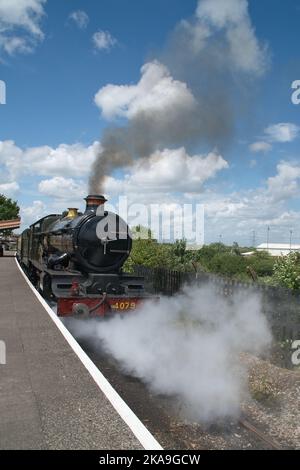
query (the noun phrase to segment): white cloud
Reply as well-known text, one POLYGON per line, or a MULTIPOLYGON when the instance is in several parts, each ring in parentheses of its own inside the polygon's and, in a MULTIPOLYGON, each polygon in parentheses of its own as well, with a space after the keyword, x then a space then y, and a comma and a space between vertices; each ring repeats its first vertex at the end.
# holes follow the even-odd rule
POLYGON ((0 45, 9 55, 13 55, 17 53, 26 54, 26 53, 30 53, 34 50, 33 49, 32 45, 25 39, 21 37, 16 36, 8 37, 4 37, 0 35, 0 45))
MULTIPOLYGON (((105 180, 105 190, 110 202, 114 203, 114 195, 126 194, 129 203, 160 204, 165 215, 177 204, 199 202, 205 205, 206 225, 206 241, 217 240, 221 232, 224 242, 231 242, 236 239, 245 244, 250 244, 253 229, 255 230, 257 243, 265 241, 266 227, 271 225, 272 241, 287 241, 289 230, 300 231, 300 213, 289 208, 291 199, 300 197, 300 163, 283 161, 278 164, 274 175, 269 177, 262 186, 252 190, 235 192, 228 194, 209 189, 206 183, 229 165, 216 151, 205 155, 188 155, 183 148, 173 150, 169 149, 153 153, 148 160, 137 160, 132 167, 126 169, 125 179, 119 180, 111 176, 105 180)), ((50 212, 60 212, 71 206, 84 208, 83 198, 87 192, 87 182, 78 176, 72 178, 58 174, 52 178, 44 179, 37 185, 41 196, 48 198, 47 207, 43 201, 35 201, 33 205, 22 209, 23 227, 50 212)), ((11 191, 18 190, 18 183, 11 184, 11 191)))
POLYGON ((82 10, 75 10, 77 11, 73 11, 69 16, 70 19, 73 20, 80 29, 86 29, 87 26, 89 22, 89 17, 86 12, 85 12, 82 10))
POLYGON ((192 20, 182 22, 177 27, 169 44, 165 55, 170 63, 170 69, 156 60, 146 63, 141 69, 140 79, 134 84, 115 85, 109 84, 99 89, 94 99, 104 118, 109 120, 120 119, 128 119, 121 129, 111 127, 104 137, 103 143, 104 151, 95 170, 92 186, 100 188, 104 177, 110 175, 117 167, 125 167, 134 156, 147 157, 157 149, 180 147, 188 142, 193 143, 220 145, 231 136, 235 117, 232 111, 230 86, 224 85, 227 80, 235 82, 237 72, 246 72, 251 75, 259 75, 264 72, 267 58, 256 37, 250 20, 247 0, 211 0, 199 2, 196 14, 192 20), (193 82, 192 76, 200 76, 200 82, 192 92, 193 82), (195 45, 195 54, 191 53, 191 42, 197 37, 200 43, 195 45), (215 84, 215 90, 206 91, 215 84), (179 69, 181 80, 176 79, 179 69), (196 50, 199 45, 198 56, 196 50))
POLYGON ((201 192, 203 183, 209 179, 214 177, 218 171, 228 168, 227 162, 219 155, 213 152, 205 156, 201 155, 189 156, 183 147, 175 150, 164 149, 166 150, 156 152, 147 159, 138 161, 130 178, 130 183, 135 187, 138 185, 145 188, 150 188, 171 191, 178 191, 201 192))
POLYGON ((267 181, 268 185, 268 193, 274 201, 282 201, 300 195, 300 164, 293 163, 285 161, 281 161, 277 166, 277 172, 276 176, 269 177, 267 181))
POLYGON ((77 200, 82 198, 86 196, 87 192, 86 183, 80 181, 76 181, 71 178, 65 178, 61 176, 57 176, 50 179, 43 180, 39 183, 38 188, 39 192, 44 195, 49 197, 67 200, 77 200))
POLYGON ((252 25, 248 10, 248 0, 200 0, 196 12, 197 22, 193 23, 184 22, 185 27, 190 31, 195 52, 201 51, 205 46, 208 39, 223 32, 224 42, 229 52, 226 56, 226 61, 236 69, 243 72, 259 75, 263 74, 267 68, 268 60, 266 48, 261 46, 256 36, 255 31, 252 25))
POLYGON ((254 153, 265 153, 269 152, 272 148, 272 144, 279 143, 286 143, 291 142, 296 139, 299 135, 300 127, 292 123, 279 123, 268 126, 264 131, 263 140, 260 140, 249 145, 249 150, 254 153))
POLYGON ((94 34, 92 38, 94 46, 97 50, 105 50, 107 51, 117 44, 117 41, 108 31, 104 31, 100 30, 95 33, 94 34))
POLYGON ((0 194, 3 194, 10 197, 15 196, 17 192, 18 192, 20 188, 18 183, 14 181, 13 182, 0 184, 0 194))
POLYGON ((269 152, 272 148, 272 146, 270 143, 263 141, 258 141, 256 142, 255 142, 249 146, 250 151, 256 153, 265 153, 269 152))
POLYGON ((180 81, 173 79, 166 66, 156 61, 145 64, 141 69, 141 80, 135 85, 107 85, 100 89, 95 96, 95 103, 101 110, 104 117, 108 119, 112 119, 116 117, 121 117, 134 118, 139 112, 156 113, 163 113, 167 118, 170 112, 173 120, 174 113, 178 115, 189 110, 193 110, 196 106, 196 101, 186 84, 180 81))
POLYGON ((48 213, 46 205, 41 201, 39 200, 34 200, 31 206, 21 206, 20 210, 21 222, 21 231, 44 216, 48 213))
POLYGON ((228 196, 218 200, 218 194, 217 197, 216 199, 212 198, 210 201, 206 201, 206 210, 208 215, 216 217, 222 219, 235 216, 237 212, 246 208, 245 202, 241 202, 235 201, 228 196))
MULTIPOLYGON (((129 170, 125 180, 120 181, 111 177, 107 178, 105 185, 105 191, 111 201, 115 194, 126 194, 129 203, 150 204, 159 204, 163 209, 165 215, 174 204, 197 203, 204 204, 206 221, 205 226, 205 234, 206 242, 219 240, 220 233, 225 243, 231 243, 236 240, 246 245, 251 245, 254 229, 257 243, 266 242, 267 225, 271 227, 271 241, 288 242, 289 230, 294 229, 294 236, 300 232, 300 212, 290 209, 289 204, 293 198, 300 198, 300 164, 284 161, 278 164, 274 176, 268 178, 261 187, 250 190, 242 190, 228 194, 205 186, 201 181, 195 182, 193 170, 202 166, 198 163, 192 163, 192 169, 189 170, 184 153, 175 164, 175 170, 169 168, 168 160, 166 156, 169 151, 165 151, 165 155, 161 155, 158 163, 153 159, 152 165, 139 167, 138 164, 129 170), (183 174, 188 176, 181 186, 180 177, 174 182, 175 174, 183 170, 183 174), (159 181, 155 182, 155 174, 159 181)), ((205 174, 208 178, 214 174, 213 168, 205 174)), ((188 157, 188 161, 191 165, 191 159, 196 157, 188 157)), ((178 158, 180 152, 176 150, 178 158)))
POLYGON ((250 245, 254 229, 258 244, 266 241, 267 226, 271 226, 271 241, 288 242, 289 230, 293 229, 295 234, 300 231, 300 213, 289 208, 289 204, 293 198, 300 198, 300 165, 292 162, 282 161, 276 166, 276 174, 266 180, 264 185, 253 190, 236 192, 229 195, 207 191, 201 196, 201 200, 205 205, 205 211, 207 219, 206 226, 206 236, 210 239, 218 239, 217 229, 219 234, 222 233, 225 241, 232 242, 235 238, 246 244, 250 245))
POLYGON ((32 52, 37 42, 43 39, 44 35, 40 27, 40 23, 41 19, 44 14, 44 5, 47 0, 0 0, 0 45, 7 53, 11 55, 15 53, 25 53, 32 52))
POLYGON ((28 148, 23 150, 12 141, 0 141, 0 163, 8 173, 12 180, 23 174, 27 174, 45 176, 52 176, 63 175, 71 177, 81 177, 88 174, 91 165, 94 160, 96 155, 100 150, 100 143, 95 141, 92 145, 86 147, 79 143, 70 145, 66 144, 60 144, 56 149, 48 146, 34 147, 28 148))
POLYGON ((220 28, 225 28, 229 23, 236 24, 243 21, 248 14, 248 5, 246 0, 226 0, 226 3, 222 0, 201 0, 198 4, 196 12, 196 16, 201 20, 206 21, 210 23, 214 26, 220 28))
POLYGON ((172 149, 174 150, 167 149, 153 153, 149 158, 137 160, 133 166, 129 168, 124 180, 120 181, 110 177, 105 182, 105 188, 107 192, 127 193, 132 192, 138 193, 139 191, 144 193, 155 192, 176 192, 178 191, 199 193, 203 191, 203 184, 209 179, 213 178, 221 170, 228 168, 228 163, 224 160, 222 156, 214 152, 204 155, 196 155, 192 156, 188 155, 184 148, 172 149))
POLYGON ((300 127, 292 123, 279 123, 277 124, 271 125, 265 129, 265 133, 268 138, 269 138, 271 142, 282 142, 280 143, 290 142, 294 140, 298 137, 300 129, 300 127))

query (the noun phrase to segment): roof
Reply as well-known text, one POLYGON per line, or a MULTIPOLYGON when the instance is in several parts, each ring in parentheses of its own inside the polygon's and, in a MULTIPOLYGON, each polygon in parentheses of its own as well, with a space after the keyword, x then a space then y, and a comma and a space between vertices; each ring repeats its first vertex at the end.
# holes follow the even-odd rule
POLYGON ((259 245, 258 244, 257 249, 266 249, 291 250, 300 250, 300 244, 281 243, 263 243, 259 245))
POLYGON ((256 253, 254 252, 256 251, 252 251, 248 252, 242 252, 241 255, 244 256, 249 256, 256 253))
POLYGON ((0 230, 9 229, 16 229, 20 227, 21 223, 21 219, 19 217, 18 219, 8 220, 0 221, 0 230))

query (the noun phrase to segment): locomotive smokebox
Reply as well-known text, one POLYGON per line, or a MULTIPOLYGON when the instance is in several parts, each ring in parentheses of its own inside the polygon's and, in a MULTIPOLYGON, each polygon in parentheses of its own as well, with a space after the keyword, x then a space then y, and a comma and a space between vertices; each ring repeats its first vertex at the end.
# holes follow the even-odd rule
POLYGON ((86 208, 85 213, 92 212, 97 212, 99 216, 100 215, 101 215, 101 212, 104 213, 104 205, 107 200, 103 195, 89 195, 85 198, 86 204, 86 208), (99 210, 100 212, 100 214, 99 215, 99 210))

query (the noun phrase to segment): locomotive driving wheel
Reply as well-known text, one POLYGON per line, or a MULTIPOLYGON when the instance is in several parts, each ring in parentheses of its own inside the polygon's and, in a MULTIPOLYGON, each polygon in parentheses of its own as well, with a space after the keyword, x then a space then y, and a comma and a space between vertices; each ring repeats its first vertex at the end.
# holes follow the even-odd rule
POLYGON ((46 273, 43 277, 40 286, 42 293, 43 297, 48 301, 55 300, 55 297, 52 291, 52 282, 51 277, 50 275, 46 273))

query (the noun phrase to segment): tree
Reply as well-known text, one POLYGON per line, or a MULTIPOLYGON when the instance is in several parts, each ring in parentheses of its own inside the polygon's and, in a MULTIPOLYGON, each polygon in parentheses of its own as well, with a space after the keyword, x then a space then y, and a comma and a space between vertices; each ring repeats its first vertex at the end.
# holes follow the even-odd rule
POLYGON ((241 254, 239 246, 237 242, 234 242, 231 248, 231 254, 239 255, 240 256, 241 254))
POLYGON ((210 270, 210 263, 214 256, 219 254, 228 252, 228 249, 224 244, 220 243, 213 243, 209 245, 204 245, 201 249, 196 252, 196 255, 194 260, 195 262, 199 262, 202 267, 206 270, 210 270))
POLYGON ((247 256, 247 260, 249 267, 253 269, 259 277, 261 277, 272 276, 275 260, 267 251, 257 251, 252 255, 248 257, 247 256))
POLYGON ((169 245, 159 243, 155 240, 147 239, 137 239, 133 241, 133 245, 132 250, 130 256, 126 262, 124 266, 124 271, 132 272, 134 265, 142 265, 153 268, 164 267, 168 269, 172 269, 172 257, 171 250, 169 245))
MULTIPOLYGON (((19 207, 16 201, 14 201, 11 199, 1 194, 0 195, 0 220, 10 220, 15 219, 19 217, 19 207)), ((0 230, 0 235, 9 235, 11 232, 11 230, 2 230, 1 232, 0 230)))
POLYGON ((284 287, 294 290, 300 290, 300 253, 293 252, 285 256, 282 256, 278 258, 274 265, 274 278, 278 284, 284 287))
POLYGON ((137 225, 137 226, 131 228, 131 233, 133 240, 144 239, 153 239, 154 237, 150 228, 145 227, 141 225, 137 225))
POLYGON ((174 244, 172 246, 172 250, 174 254, 174 256, 178 258, 181 263, 185 262, 184 261, 185 256, 186 252, 186 240, 182 239, 184 240, 176 240, 174 244))
POLYGON ((246 264, 245 260, 242 256, 238 256, 230 253, 220 253, 216 254, 210 261, 208 265, 209 270, 215 273, 220 274, 226 276, 232 277, 239 274, 245 273, 246 269, 246 264))

